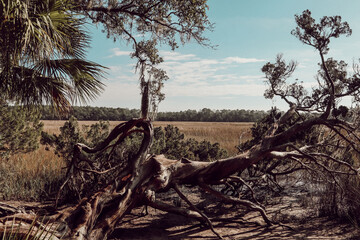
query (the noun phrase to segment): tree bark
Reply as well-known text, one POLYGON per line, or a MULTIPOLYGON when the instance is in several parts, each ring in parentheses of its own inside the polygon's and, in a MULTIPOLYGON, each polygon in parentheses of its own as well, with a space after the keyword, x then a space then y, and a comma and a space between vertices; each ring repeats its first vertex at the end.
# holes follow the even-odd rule
MULTIPOLYGON (((90 197, 82 199, 77 206, 68 208, 51 218, 54 222, 61 223, 62 228, 57 235, 64 235, 64 239, 88 240, 101 239, 107 239, 117 225, 126 214, 130 212, 133 207, 146 204, 152 207, 179 214, 196 219, 203 223, 208 223, 209 227, 221 238, 214 230, 209 219, 189 202, 191 209, 182 209, 160 202, 155 199, 156 192, 167 191, 171 188, 179 191, 176 186, 180 184, 187 184, 200 185, 208 191, 207 185, 218 184, 220 180, 245 169, 260 160, 264 154, 258 146, 249 151, 233 157, 212 162, 206 162, 192 161, 187 159, 175 160, 167 159, 164 155, 152 156, 146 156, 151 145, 153 135, 151 122, 141 119, 137 119, 121 124, 114 129, 106 140, 93 149, 81 144, 76 145, 75 158, 83 151, 90 153, 96 153, 106 148, 116 137, 120 136, 118 142, 130 134, 133 128, 140 128, 144 135, 141 146, 136 156, 130 160, 127 167, 107 186, 90 197)), ((241 200, 222 198, 228 201, 245 205, 252 209, 260 212, 267 224, 271 224, 263 209, 255 203, 245 202, 241 200)), ((223 194, 209 191, 218 197, 223 194)), ((185 197, 182 193, 177 192, 180 196, 185 197)))
MULTIPOLYGON (((86 239, 106 239, 125 215, 135 206, 146 204, 155 208, 197 219, 205 224, 207 217, 198 212, 196 209, 180 209, 158 201, 154 199, 156 192, 165 191, 174 188, 179 184, 209 185, 219 183, 220 180, 237 172, 245 169, 254 163, 260 160, 263 153, 260 153, 258 148, 233 157, 212 162, 206 162, 192 161, 187 159, 175 160, 168 159, 162 155, 147 157, 147 152, 151 144, 152 134, 152 128, 150 123, 144 120, 140 119, 131 124, 126 125, 141 127, 144 131, 144 136, 141 147, 137 155, 129 164, 128 168, 121 174, 109 185, 89 198, 83 199, 76 207, 67 209, 57 220, 66 223, 68 229, 66 236, 69 239, 85 240, 86 239)), ((233 198, 231 202, 242 204, 255 211, 259 211, 267 224, 272 224, 261 207, 254 203, 246 202, 233 198)), ((95 150, 82 145, 82 150, 89 152, 94 152, 95 150)), ((124 132, 128 128, 124 127, 121 132, 124 132)), ((211 224, 207 225, 212 228, 211 224)))

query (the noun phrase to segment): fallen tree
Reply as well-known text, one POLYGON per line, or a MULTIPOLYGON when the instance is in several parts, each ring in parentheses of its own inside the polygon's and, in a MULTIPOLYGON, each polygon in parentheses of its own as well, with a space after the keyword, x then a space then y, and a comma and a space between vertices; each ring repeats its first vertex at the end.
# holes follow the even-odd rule
MULTIPOLYGON (((358 108, 349 109, 344 106, 338 106, 339 100, 346 96, 352 96, 354 104, 358 104, 360 89, 360 73, 356 67, 351 77, 346 76, 346 64, 330 59, 325 60, 324 56, 329 50, 328 45, 331 37, 338 37, 342 34, 350 34, 351 31, 346 22, 342 22, 340 17, 324 17, 319 24, 316 24, 309 11, 305 11, 296 17, 298 27, 293 32, 302 42, 315 48, 319 53, 321 61, 318 77, 319 87, 313 89, 311 94, 307 94, 303 86, 296 83, 288 85, 284 82, 294 72, 296 65, 293 61, 287 65, 279 55, 274 63, 267 63, 262 70, 265 74, 270 86, 266 93, 267 97, 279 96, 289 104, 289 108, 284 114, 274 114, 271 123, 256 141, 235 156, 210 162, 193 161, 188 159, 169 159, 162 155, 148 155, 152 141, 153 131, 151 121, 145 118, 131 120, 115 127, 106 139, 93 148, 80 143, 75 146, 73 157, 68 169, 66 181, 60 190, 73 178, 85 172, 101 175, 118 168, 117 172, 101 190, 94 192, 83 198, 77 205, 66 208, 46 218, 46 222, 56 223, 53 228, 54 236, 70 239, 107 239, 126 214, 135 207, 144 205, 195 219, 207 225, 220 238, 211 224, 211 220, 182 193, 179 186, 187 184, 199 187, 220 201, 243 205, 251 210, 256 211, 261 215, 266 225, 276 224, 267 215, 265 210, 259 203, 228 195, 216 190, 214 186, 241 182, 246 184, 239 173, 264 161, 274 164, 268 168, 266 174, 273 175, 284 175, 301 170, 332 176, 333 181, 337 181, 336 174, 358 175, 360 148, 358 108), (141 144, 134 156, 101 172, 87 156, 107 151, 111 155, 126 138, 136 134, 142 134, 141 144), (188 205, 187 209, 170 205, 157 199, 157 193, 168 191, 172 188, 188 205), (285 160, 293 163, 285 168, 276 168, 285 160), (351 154, 351 158, 344 158, 345 153, 351 154), (305 136, 299 137, 300 132, 305 136)), ((3 218, 0 227, 9 226, 11 221, 5 219, 18 219, 27 223, 36 216, 22 213, 3 218)), ((43 226, 35 218, 36 228, 52 231, 43 226)), ((148 97, 145 90, 143 96, 148 97)))
MULTIPOLYGON (((132 120, 116 127, 105 141, 93 149, 81 144, 77 144, 73 160, 72 169, 68 172, 70 177, 72 171, 76 169, 79 163, 87 160, 82 152, 94 154, 109 147, 113 147, 128 135, 137 132, 142 132, 144 136, 139 150, 135 157, 129 160, 126 166, 120 174, 114 178, 110 184, 90 197, 85 198, 76 206, 67 208, 50 217, 47 221, 56 222, 57 230, 57 235, 70 239, 106 239, 123 217, 136 206, 145 205, 158 209, 196 219, 203 223, 208 224, 216 235, 216 231, 212 226, 210 219, 195 206, 189 200, 179 189, 179 185, 187 184, 196 185, 213 195, 221 201, 244 205, 250 209, 259 212, 267 225, 271 225, 272 223, 265 211, 259 204, 246 200, 226 195, 213 189, 213 185, 224 184, 238 179, 234 174, 242 171, 265 158, 277 159, 290 158, 296 161, 302 160, 303 169, 309 168, 310 163, 306 163, 307 160, 331 173, 341 173, 336 169, 329 169, 322 161, 330 159, 348 168, 349 172, 344 170, 343 174, 357 174, 357 170, 348 163, 310 150, 316 146, 303 146, 299 148, 291 144, 282 143, 298 132, 306 130, 315 125, 336 126, 334 130, 341 126, 342 130, 355 131, 351 126, 345 125, 343 121, 332 119, 326 119, 315 117, 294 125, 280 134, 276 134, 276 128, 295 112, 293 107, 277 121, 264 137, 260 143, 255 145, 250 149, 236 156, 211 162, 202 162, 185 159, 174 160, 168 159, 162 155, 154 156, 148 156, 147 152, 151 144, 152 134, 151 122, 143 119, 132 120), (189 208, 182 208, 173 206, 160 201, 156 197, 156 193, 167 191, 173 188, 181 198, 188 203, 189 208), (109 145, 115 140, 115 145, 109 145), (292 151, 283 151, 290 148, 292 151)), ((10 219, 16 218, 23 221, 31 222, 35 216, 22 213, 5 218, 10 219)), ((4 221, 3 224, 9 224, 13 221, 4 221)), ((82 171, 92 171, 89 169, 82 169, 82 171)))

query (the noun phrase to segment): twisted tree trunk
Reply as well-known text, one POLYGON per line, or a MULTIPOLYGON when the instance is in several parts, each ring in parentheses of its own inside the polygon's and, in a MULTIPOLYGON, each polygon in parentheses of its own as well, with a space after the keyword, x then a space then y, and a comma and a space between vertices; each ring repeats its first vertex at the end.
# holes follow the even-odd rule
MULTIPOLYGON (((76 145, 75 156, 73 162, 75 166, 76 157, 81 158, 81 152, 94 153, 101 151, 108 147, 118 137, 117 143, 121 142, 127 136, 135 132, 142 132, 144 136, 139 150, 135 157, 129 161, 127 167, 108 185, 90 197, 82 199, 76 206, 67 208, 55 215, 48 218, 49 221, 57 223, 56 235, 69 239, 83 240, 88 239, 107 239, 121 219, 136 206, 144 205, 196 219, 208 225, 219 238, 221 238, 213 228, 209 219, 182 194, 177 186, 181 184, 191 184, 198 185, 210 193, 227 201, 242 204, 252 209, 260 212, 267 224, 272 224, 261 207, 249 201, 226 197, 210 188, 209 185, 220 183, 222 179, 246 168, 258 160, 260 156, 255 155, 249 158, 250 153, 245 153, 234 157, 213 162, 202 162, 185 159, 177 160, 170 160, 161 155, 149 157, 148 153, 153 137, 152 126, 149 121, 142 119, 136 119, 119 125, 112 131, 107 139, 93 149, 81 144, 76 145), (167 191, 173 187, 183 199, 188 202, 190 208, 186 209, 175 207, 157 200, 155 194, 160 191, 167 191)), ((72 174, 70 169, 67 174, 72 174)), ((16 217, 21 220, 21 216, 16 217)))
POLYGON ((130 121, 118 128, 115 128, 107 140, 96 148, 92 149, 82 145, 77 145, 80 149, 86 152, 93 153, 101 150, 108 146, 114 136, 128 134, 134 126, 140 128, 144 135, 140 149, 135 158, 131 160, 125 170, 109 185, 89 198, 83 199, 76 207, 67 209, 62 214, 57 217, 56 221, 62 221, 66 226, 66 232, 65 236, 70 239, 106 239, 120 221, 133 207, 145 204, 155 208, 193 218, 208 224, 215 234, 217 233, 212 227, 210 220, 193 205, 190 203, 177 187, 180 184, 189 184, 198 185, 208 192, 218 197, 223 200, 244 205, 253 210, 260 212, 267 224, 271 224, 263 208, 252 202, 231 197, 227 197, 212 189, 209 185, 215 184, 219 184, 221 180, 237 172, 245 169, 260 159, 262 154, 254 154, 254 151, 244 153, 231 158, 210 162, 206 162, 192 161, 187 159, 175 160, 166 159, 163 155, 153 156, 148 156, 147 152, 151 145, 152 135, 152 127, 150 122, 142 119, 130 121), (183 199, 190 205, 190 209, 181 209, 156 200, 155 196, 156 192, 168 190, 173 187, 183 199))

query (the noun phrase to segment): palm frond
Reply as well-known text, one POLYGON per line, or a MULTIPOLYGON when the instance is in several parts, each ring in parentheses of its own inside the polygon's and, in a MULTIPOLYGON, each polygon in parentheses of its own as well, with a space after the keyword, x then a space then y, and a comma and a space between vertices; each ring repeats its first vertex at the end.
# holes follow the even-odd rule
POLYGON ((41 105, 45 103, 49 104, 53 106, 58 110, 62 112, 66 112, 69 108, 70 104, 69 100, 70 98, 69 94, 72 90, 70 85, 60 79, 44 76, 41 75, 38 71, 24 67, 15 67, 13 76, 9 98, 12 100, 25 105, 41 105))
POLYGON ((104 84, 98 79, 104 77, 104 67, 96 63, 80 59, 58 59, 56 60, 50 60, 38 62, 38 64, 33 68, 37 71, 49 77, 59 79, 66 82, 72 88, 71 95, 72 102, 75 103, 79 102, 81 103, 85 103, 89 100, 95 99, 104 89, 104 84))
POLYGON ((68 57, 83 58, 85 55, 85 50, 89 45, 89 35, 82 27, 84 22, 80 17, 70 12, 66 7, 64 1, 54 0, 50 0, 46 1, 42 0, 38 0, 35 6, 32 10, 32 18, 27 27, 30 33, 28 38, 25 38, 24 43, 25 48, 24 49, 25 53, 33 58, 38 57, 38 53, 41 52, 47 55, 42 56, 47 57, 57 55, 61 58, 64 57, 68 57))
POLYGON ((57 0, 14 0, 3 2, 0 6, 0 28, 1 32, 0 41, 1 45, 0 50, 3 54, 4 52, 11 53, 13 62, 20 61, 25 62, 30 61, 34 62, 40 59, 51 58, 56 55, 62 58, 84 58, 86 53, 85 49, 89 46, 90 35, 83 29, 84 20, 71 11, 71 5, 67 1, 57 0))
POLYGON ((104 85, 100 80, 103 76, 105 68, 98 64, 85 60, 86 49, 89 45, 89 35, 83 28, 84 20, 71 11, 76 3, 65 0, 9 0, 0 2, 0 99, 10 99, 22 104, 39 104, 48 103, 60 109, 66 109, 71 103, 91 101, 102 92, 104 85))

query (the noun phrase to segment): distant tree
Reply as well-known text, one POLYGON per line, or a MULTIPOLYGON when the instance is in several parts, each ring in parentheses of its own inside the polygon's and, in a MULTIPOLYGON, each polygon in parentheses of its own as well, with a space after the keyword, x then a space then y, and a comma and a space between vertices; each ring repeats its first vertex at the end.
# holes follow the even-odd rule
POLYGON ((160 121, 194 121, 215 122, 254 122, 260 119, 266 115, 266 111, 240 110, 215 110, 215 111, 205 108, 199 111, 193 110, 189 110, 177 112, 159 112, 156 118, 160 121))
MULTIPOLYGON (((162 121, 191 121, 222 122, 254 122, 259 120, 266 115, 266 111, 242 110, 217 110, 203 109, 198 111, 194 110, 189 110, 177 112, 157 112, 157 120, 162 121)), ((121 121, 125 121, 139 116, 140 110, 134 109, 115 108, 83 106, 73 106, 69 114, 79 120, 98 120, 121 121)), ((61 119, 66 120, 69 116, 62 116, 51 111, 51 107, 45 106, 41 110, 43 120, 61 119)))

